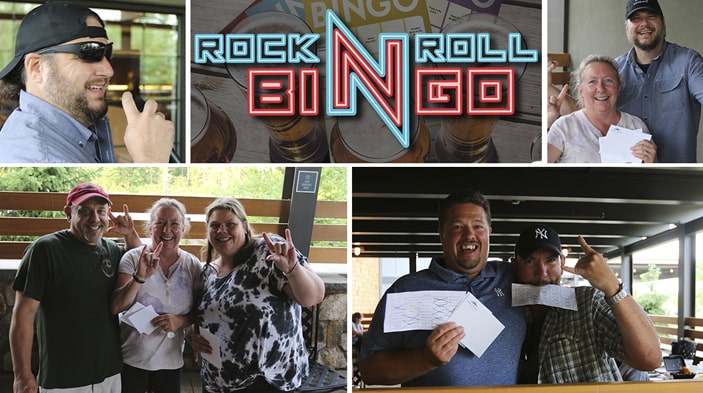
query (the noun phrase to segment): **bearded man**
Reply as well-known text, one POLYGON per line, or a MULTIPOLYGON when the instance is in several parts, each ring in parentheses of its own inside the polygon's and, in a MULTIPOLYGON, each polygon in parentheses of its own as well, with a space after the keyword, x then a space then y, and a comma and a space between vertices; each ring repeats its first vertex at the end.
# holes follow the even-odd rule
POLYGON ((625 23, 627 38, 633 45, 633 49, 615 59, 625 85, 618 98, 618 110, 632 114, 642 119, 647 125, 657 146, 658 162, 675 163, 695 163, 697 159, 697 136, 703 100, 703 59, 699 53, 694 50, 666 41, 666 25, 662 10, 657 0, 629 0, 626 6, 625 23))
MULTIPOLYGON (((0 163, 112 163, 116 161, 109 121, 106 116, 108 105, 105 97, 110 79, 115 73, 110 63, 113 46, 108 40, 105 24, 97 14, 88 8, 68 3, 48 2, 32 10, 23 20, 17 33, 14 58, 0 72, 0 102, 3 110, 14 109, 2 127, 0 134, 0 163)), ((157 102, 148 100, 142 113, 137 108, 131 93, 126 92, 121 99, 127 120, 124 141, 133 161, 142 163, 167 162, 174 142, 174 124, 157 110, 157 102)))

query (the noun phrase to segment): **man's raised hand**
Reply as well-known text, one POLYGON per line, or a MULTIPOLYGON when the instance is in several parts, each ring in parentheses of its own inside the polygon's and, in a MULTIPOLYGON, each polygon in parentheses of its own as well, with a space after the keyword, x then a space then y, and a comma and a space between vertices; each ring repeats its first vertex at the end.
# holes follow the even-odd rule
POLYGON ((124 138, 125 144, 134 162, 139 163, 167 163, 173 146, 175 135, 174 124, 165 118, 164 114, 157 111, 159 105, 153 100, 147 100, 144 106, 144 110, 140 112, 137 107, 131 92, 127 91, 122 94, 122 104, 127 120, 124 138))

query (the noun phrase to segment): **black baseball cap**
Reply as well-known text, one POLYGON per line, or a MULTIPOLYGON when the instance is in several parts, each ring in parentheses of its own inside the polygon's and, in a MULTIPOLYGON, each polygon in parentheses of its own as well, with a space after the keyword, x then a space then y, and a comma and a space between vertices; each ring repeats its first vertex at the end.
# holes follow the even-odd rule
POLYGON ((80 5, 60 2, 49 2, 35 8, 26 15, 19 27, 15 44, 15 56, 0 72, 0 79, 4 78, 16 68, 23 60, 25 55, 49 47, 61 44, 81 37, 99 38, 97 37, 107 38, 104 22, 95 12, 88 8, 80 5), (90 15, 97 19, 103 27, 87 26, 86 21, 90 15))
POLYGON ((657 0, 628 0, 626 7, 626 11, 625 15, 627 20, 636 12, 640 10, 647 10, 651 12, 659 15, 663 15, 662 10, 657 0))
POLYGON ((555 251, 557 254, 561 255, 561 244, 558 233, 550 227, 545 225, 533 225, 524 229, 521 233, 515 247, 515 255, 523 258, 527 258, 533 252, 540 249, 547 249, 555 251))

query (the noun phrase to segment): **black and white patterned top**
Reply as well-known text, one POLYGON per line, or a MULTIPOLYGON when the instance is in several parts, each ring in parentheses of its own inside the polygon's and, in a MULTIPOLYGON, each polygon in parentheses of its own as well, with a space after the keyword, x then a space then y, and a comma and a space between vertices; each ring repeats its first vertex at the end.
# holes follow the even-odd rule
MULTIPOLYGON (((203 296, 198 308, 198 325, 216 335, 220 341, 222 370, 205 361, 200 371, 206 391, 214 393, 225 392, 248 387, 259 375, 277 389, 286 391, 298 388, 308 373, 308 358, 302 332, 300 305, 286 295, 282 289, 289 281, 275 266, 273 262, 265 260, 269 253, 263 238, 259 238, 243 263, 239 264, 227 275, 218 279, 214 267, 208 265, 205 270, 203 296)), ((306 257, 296 250, 299 263, 304 265, 308 263, 306 257)), ((284 241, 281 237, 271 236, 274 242, 284 241)))

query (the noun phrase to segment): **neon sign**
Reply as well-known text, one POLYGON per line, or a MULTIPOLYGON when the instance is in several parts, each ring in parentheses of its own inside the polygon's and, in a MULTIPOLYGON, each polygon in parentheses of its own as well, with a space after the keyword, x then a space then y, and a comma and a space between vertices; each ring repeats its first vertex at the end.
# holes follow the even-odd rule
MULTIPOLYGON (((416 115, 431 116, 485 115, 514 115, 515 80, 514 69, 507 63, 533 63, 538 61, 538 51, 522 48, 522 35, 518 32, 507 33, 507 49, 491 48, 491 34, 487 32, 467 33, 418 33, 411 36, 407 33, 380 33, 378 37, 378 59, 373 57, 333 10, 327 9, 325 16, 325 115, 330 116, 353 116, 357 114, 357 91, 365 97, 401 145, 406 148, 410 145, 409 121, 411 97, 416 115), (486 66, 496 64, 505 62, 507 66, 486 66), (462 69, 462 64, 472 64, 462 69), (413 66, 411 71, 411 47, 413 66)), ((313 49, 321 38, 319 34, 267 33, 263 34, 195 34, 193 49, 195 63, 251 65, 247 74, 247 109, 250 116, 318 116, 320 111, 319 65, 321 60, 313 49)))

